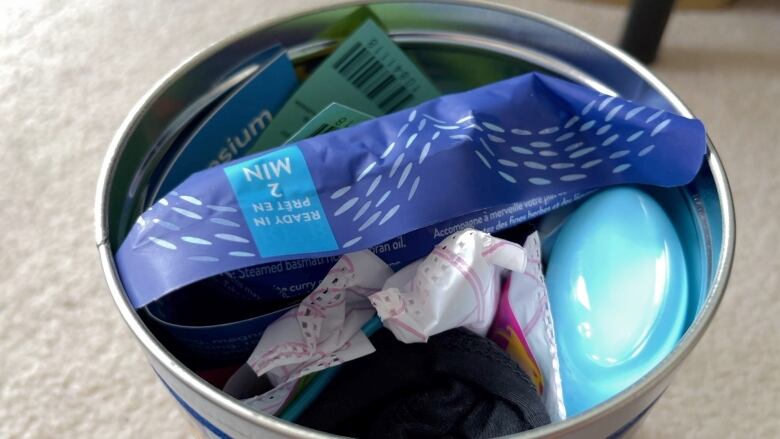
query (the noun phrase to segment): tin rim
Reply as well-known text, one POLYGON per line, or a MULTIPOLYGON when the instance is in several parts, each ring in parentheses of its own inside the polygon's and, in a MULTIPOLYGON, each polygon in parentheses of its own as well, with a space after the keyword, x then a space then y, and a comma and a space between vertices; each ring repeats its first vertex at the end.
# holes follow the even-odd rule
MULTIPOLYGON (((200 396, 233 415, 272 432, 300 437, 337 437, 330 434, 309 429, 251 410, 194 374, 167 351, 146 328, 127 299, 114 263, 113 255, 108 239, 108 199, 110 194, 111 180, 128 136, 149 108, 149 103, 165 89, 185 74, 192 63, 208 58, 223 48, 261 28, 277 25, 296 18, 320 12, 369 3, 407 3, 399 0, 373 1, 352 1, 322 8, 308 9, 258 24, 211 44, 187 59, 161 79, 145 94, 131 110, 112 139, 99 173, 95 205, 96 239, 101 263, 111 295, 124 321, 149 355, 175 377, 200 396)), ((662 382, 685 359, 704 333, 721 302, 728 282, 736 244, 735 218, 732 196, 725 170, 713 145, 708 136, 709 153, 707 159, 717 193, 722 220, 721 251, 705 302, 681 340, 669 355, 640 380, 607 401, 577 416, 523 433, 519 437, 536 438, 554 434, 572 433, 583 426, 590 425, 627 406, 636 395, 647 392, 662 382)), ((673 108, 686 118, 694 116, 676 95, 644 66, 621 50, 583 31, 557 20, 532 12, 513 7, 472 0, 428 0, 427 3, 465 6, 493 10, 541 22, 585 41, 621 62, 669 102, 673 108)))

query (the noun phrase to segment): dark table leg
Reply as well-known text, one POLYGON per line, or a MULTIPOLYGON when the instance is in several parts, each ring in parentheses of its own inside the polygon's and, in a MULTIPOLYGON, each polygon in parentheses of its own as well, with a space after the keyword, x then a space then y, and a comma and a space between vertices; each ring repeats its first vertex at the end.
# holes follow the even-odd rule
POLYGON ((674 0, 632 0, 631 8, 620 46, 630 54, 645 63, 650 63, 655 59, 659 45, 674 4, 674 0))

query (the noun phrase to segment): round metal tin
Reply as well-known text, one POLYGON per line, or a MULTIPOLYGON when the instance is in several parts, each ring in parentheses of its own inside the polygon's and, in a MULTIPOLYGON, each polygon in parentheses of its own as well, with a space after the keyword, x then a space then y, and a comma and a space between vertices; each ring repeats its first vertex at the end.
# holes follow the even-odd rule
MULTIPOLYGON (((302 62, 327 52, 335 43, 315 38, 325 27, 350 13, 356 5, 342 5, 331 8, 311 11, 262 24, 221 41, 189 59, 154 86, 133 109, 115 135, 104 161, 98 184, 96 203, 96 241, 109 289, 124 321, 138 340, 156 373, 205 435, 217 437, 312 438, 332 437, 250 410, 192 373, 166 350, 147 329, 127 299, 113 260, 114 251, 137 215, 154 196, 149 183, 152 172, 161 163, 177 135, 194 115, 249 72, 230 73, 230 67, 277 41, 287 47, 292 60, 302 62)), ((394 40, 404 47, 419 45, 467 48, 533 65, 604 92, 693 117, 677 96, 643 66, 619 50, 583 32, 549 18, 512 8, 481 3, 392 1, 371 3, 373 12, 383 21, 394 40)), ((735 229, 733 203, 724 169, 711 142, 710 152, 698 178, 679 193, 687 207, 676 213, 694 220, 682 230, 683 236, 696 249, 698 285, 701 292, 686 334, 669 356, 641 380, 608 401, 573 418, 524 433, 518 437, 612 437, 633 431, 667 387, 672 373, 686 357, 707 328, 724 293, 734 255, 735 229)))

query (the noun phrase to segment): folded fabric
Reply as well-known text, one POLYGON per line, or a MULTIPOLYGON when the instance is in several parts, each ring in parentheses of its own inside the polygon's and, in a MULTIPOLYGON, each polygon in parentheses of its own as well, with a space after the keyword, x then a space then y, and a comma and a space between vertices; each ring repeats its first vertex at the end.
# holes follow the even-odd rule
POLYGON ((298 420, 299 424, 319 430, 352 437, 377 439, 428 438, 445 438, 484 439, 522 432, 549 423, 550 419, 533 384, 517 364, 491 341, 464 329, 451 330, 432 337, 425 343, 405 344, 398 341, 389 331, 382 329, 371 338, 377 352, 347 363, 319 397, 298 420))
POLYGON ((458 327, 465 327, 480 335, 486 335, 496 311, 500 289, 500 272, 508 270, 524 272, 526 264, 526 252, 520 245, 494 237, 484 232, 468 229, 452 235, 436 246, 430 255, 421 262, 410 265, 388 279, 382 290, 369 297, 384 325, 400 340, 407 343, 426 341, 429 336, 458 327))

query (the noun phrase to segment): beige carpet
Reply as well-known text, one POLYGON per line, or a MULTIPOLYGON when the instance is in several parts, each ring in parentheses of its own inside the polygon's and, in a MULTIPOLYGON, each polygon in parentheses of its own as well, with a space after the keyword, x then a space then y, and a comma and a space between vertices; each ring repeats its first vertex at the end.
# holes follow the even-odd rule
MULTIPOLYGON (((325 1, 119 1, 81 2, 5 0, 0 4, 0 259, 0 437, 187 437, 185 421, 151 371, 106 293, 94 246, 92 209, 97 171, 111 136, 135 101, 162 75, 203 46, 241 28, 325 1)), ((738 249, 730 287, 712 326, 640 431, 640 437, 780 437, 780 260, 777 249, 780 236, 780 147, 780 3, 773 0, 740 1, 733 9, 677 13, 670 24, 661 57, 653 69, 676 90, 706 124, 729 172, 737 207, 738 249)), ((515 0, 514 4, 558 18, 614 42, 622 27, 623 8, 571 1, 515 0)))

